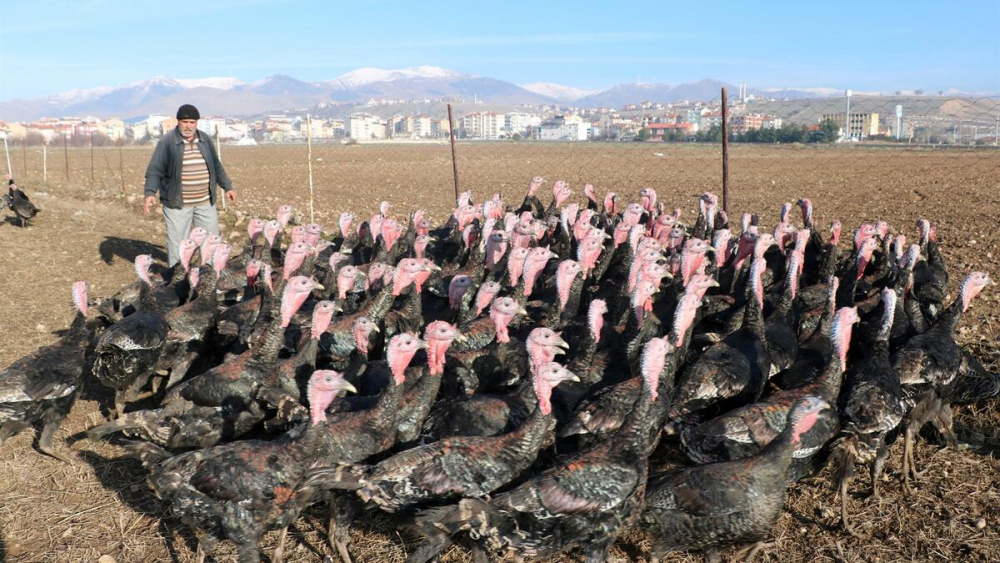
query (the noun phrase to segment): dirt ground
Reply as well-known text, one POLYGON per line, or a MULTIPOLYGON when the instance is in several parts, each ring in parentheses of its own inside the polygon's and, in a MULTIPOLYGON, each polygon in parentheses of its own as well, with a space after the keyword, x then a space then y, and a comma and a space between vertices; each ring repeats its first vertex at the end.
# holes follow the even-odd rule
MULTIPOLYGON (((139 206, 142 173, 152 149, 117 149, 96 149, 94 181, 90 182, 90 150, 70 149, 68 183, 60 150, 48 153, 48 183, 42 183, 42 154, 36 148, 23 155, 15 148, 12 157, 15 175, 42 211, 29 229, 17 229, 8 210, 0 228, 0 367, 56 339, 72 318, 69 290, 72 280, 88 279, 93 296, 108 295, 135 278, 130 261, 142 252, 164 261, 164 230, 159 213, 144 217, 139 206)), ((915 239, 915 220, 926 216, 936 225, 954 285, 967 271, 984 270, 999 278, 1000 153, 735 147, 730 157, 733 212, 756 211, 766 227, 774 224, 781 203, 807 195, 814 201, 818 225, 839 217, 848 233, 861 221, 883 219, 915 239)), ((967 451, 940 450, 922 440, 917 450, 918 464, 931 467, 912 497, 903 496, 898 479, 901 447, 895 446, 887 466, 881 504, 867 498, 869 483, 864 474, 854 481, 851 504, 860 539, 850 537, 839 529, 839 507, 829 471, 790 490, 787 506, 757 561, 1000 561, 1000 461, 967 451)), ((97 561, 103 554, 118 562, 189 561, 193 556, 193 537, 177 521, 162 517, 164 508, 148 488, 141 466, 116 445, 81 441, 77 466, 68 466, 35 452, 31 432, 23 432, 0 447, 0 561, 97 561)), ((469 144, 459 146, 460 181, 480 200, 497 190, 517 205, 531 176, 567 180, 579 195, 584 182, 594 182, 600 195, 611 189, 632 199, 643 185, 655 187, 668 207, 681 206, 685 218, 694 218, 696 196, 707 189, 719 190, 721 171, 718 148, 651 145, 469 144)), ((426 146, 314 146, 315 220, 333 229, 343 209, 368 217, 384 198, 400 216, 420 206, 442 221, 454 202, 450 155, 445 145, 426 146)), ((307 223, 309 218, 305 146, 224 148, 224 160, 241 198, 225 227, 240 244, 246 215, 271 213, 281 203, 290 202, 307 223)), ((958 338, 993 369, 1000 369, 1000 289, 988 288, 964 317, 958 338)), ((352 532, 357 561, 403 561, 406 544, 385 518, 373 515, 359 520, 352 532)), ((292 527, 286 561, 320 561, 329 551, 324 541, 322 512, 312 509, 292 527)), ((56 443, 105 419, 100 406, 110 398, 101 388, 88 387, 58 434, 56 443)), ((997 401, 958 411, 957 420, 991 437, 1000 433, 1000 409, 997 401)), ((648 553, 642 537, 630 533, 612 551, 617 561, 635 560, 648 553)), ((218 561, 234 560, 232 547, 224 544, 214 551, 218 561)), ((466 560, 465 552, 456 547, 446 554, 445 561, 466 560)), ((699 555, 674 554, 668 561, 698 561, 699 555)), ((271 533, 262 544, 268 554, 276 538, 271 533)))

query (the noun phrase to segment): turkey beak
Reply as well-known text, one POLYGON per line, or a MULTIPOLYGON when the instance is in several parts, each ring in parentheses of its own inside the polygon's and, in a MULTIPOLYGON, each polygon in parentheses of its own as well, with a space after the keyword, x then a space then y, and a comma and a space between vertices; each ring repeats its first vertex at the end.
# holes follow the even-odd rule
POLYGON ((350 382, 344 381, 341 388, 342 390, 351 392, 352 393, 357 393, 356 389, 350 382))
POLYGON ((710 287, 719 287, 721 286, 719 282, 717 280, 713 279, 711 279, 710 282, 710 287))
POLYGON ((528 311, 524 307, 520 307, 518 310, 518 314, 521 315, 526 316, 528 315, 528 311))
POLYGON ((580 381, 579 377, 571 372, 567 372, 569 376, 567 380, 569 381, 576 382, 580 382, 580 381))
POLYGON ((318 282, 314 282, 314 289, 323 290, 326 288, 321 284, 318 282))
POLYGON ((455 340, 459 342, 464 342, 468 340, 468 337, 461 333, 458 333, 458 335, 455 340))
POLYGON ((560 347, 560 348, 569 349, 570 345, 563 339, 561 337, 557 337, 556 345, 560 347))
POLYGON ((378 326, 379 325, 373 325, 373 330, 375 333, 379 333, 381 332, 378 326))

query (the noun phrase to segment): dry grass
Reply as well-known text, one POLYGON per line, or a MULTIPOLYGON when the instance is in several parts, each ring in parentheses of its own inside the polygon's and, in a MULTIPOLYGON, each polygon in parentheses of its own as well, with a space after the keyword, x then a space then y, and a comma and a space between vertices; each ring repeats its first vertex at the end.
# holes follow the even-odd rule
MULTIPOLYGON (((808 194, 814 201, 820 225, 838 216, 849 229, 862 220, 884 219, 913 237, 915 219, 924 215, 935 222, 953 280, 975 268, 998 274, 1000 195, 1000 156, 993 153, 948 153, 749 148, 739 146, 731 157, 734 210, 760 211, 764 225, 772 225, 780 203, 808 194)), ((0 349, 0 366, 54 340, 73 316, 67 291, 73 279, 89 279, 93 295, 106 295, 132 280, 131 258, 146 251, 162 258, 164 230, 159 215, 144 217, 138 207, 137 186, 150 150, 125 150, 126 198, 120 194, 116 148, 98 154, 95 186, 89 183, 89 151, 71 151, 71 184, 62 181, 62 162, 50 154, 50 184, 39 185, 41 154, 29 153, 27 181, 18 178, 43 211, 29 231, 0 222, 0 328, 6 336, 0 349)), ((965 451, 941 451, 922 441, 917 449, 918 463, 933 465, 913 497, 903 497, 897 477, 901 447, 896 446, 888 463, 881 504, 865 498, 869 485, 864 475, 854 481, 851 504, 860 540, 838 530, 838 506, 829 472, 791 489, 787 506, 758 561, 1000 561, 1000 461, 965 451)), ((193 538, 178 522, 162 517, 164 506, 151 494, 140 466, 115 445, 81 441, 78 466, 70 467, 35 453, 30 432, 23 432, 0 448, 0 555, 11 561, 94 561, 106 554, 120 563, 192 559, 193 538)), ((718 149, 699 147, 586 145, 577 146, 485 145, 460 146, 462 183, 481 198, 496 189, 517 203, 530 176, 567 179, 578 190, 585 180, 631 197, 644 185, 655 186, 668 206, 680 205, 691 218, 695 194, 719 185, 718 149)), ((369 214, 386 198, 400 215, 420 205, 440 221, 452 204, 451 170, 446 147, 326 147, 316 148, 317 221, 332 226, 343 209, 369 214)), ((286 200, 305 212, 308 199, 303 147, 226 148, 224 158, 241 196, 240 212, 264 215, 286 200)), ((963 322, 960 338, 992 369, 1000 369, 1000 292, 990 288, 979 298, 963 322)), ((386 518, 375 516, 360 520, 352 531, 357 561, 403 561, 403 541, 386 518)), ((324 541, 322 511, 313 509, 292 528, 286 561, 318 561, 329 553, 324 541)), ((102 420, 108 397, 101 389, 88 388, 57 436, 57 442, 102 420)), ((987 436, 998 437, 1000 410, 995 402, 959 410, 955 419, 987 436)), ((611 555, 618 560, 632 560, 646 553, 643 539, 633 532, 622 539, 611 555)), ((220 546, 214 554, 220 562, 234 559, 232 546, 220 546)), ((467 560, 464 550, 453 548, 444 561, 467 560)), ((696 561, 699 557, 677 554, 669 561, 696 561)), ((271 533, 262 544, 269 551, 276 538, 271 533)), ((20 154, 13 153, 15 172, 20 172, 20 154)))

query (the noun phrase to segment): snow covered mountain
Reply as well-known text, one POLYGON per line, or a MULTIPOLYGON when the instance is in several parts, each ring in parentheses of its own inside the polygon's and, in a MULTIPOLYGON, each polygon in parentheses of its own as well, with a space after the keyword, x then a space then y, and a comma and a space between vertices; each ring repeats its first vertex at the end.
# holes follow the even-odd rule
POLYGON ((595 94, 599 90, 587 90, 559 84, 542 82, 532 83, 533 84, 521 85, 524 89, 565 102, 574 102, 589 95, 595 94))

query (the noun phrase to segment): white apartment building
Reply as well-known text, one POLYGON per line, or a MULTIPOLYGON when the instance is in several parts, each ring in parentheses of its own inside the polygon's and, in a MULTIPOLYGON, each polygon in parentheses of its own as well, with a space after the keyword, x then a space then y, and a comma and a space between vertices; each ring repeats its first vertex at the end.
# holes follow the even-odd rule
POLYGON ((495 112, 477 112, 461 117, 460 128, 465 131, 466 137, 473 138, 494 140, 504 137, 506 133, 506 121, 505 114, 499 114, 495 112))
POLYGON ((360 140, 377 139, 384 139, 386 136, 386 130, 385 121, 376 116, 365 114, 355 114, 350 116, 347 130, 348 134, 351 138, 360 140))
POLYGON ((542 117, 537 114, 518 112, 512 112, 505 115, 505 127, 508 137, 518 133, 523 137, 530 136, 532 128, 541 125, 542 121, 542 117))

